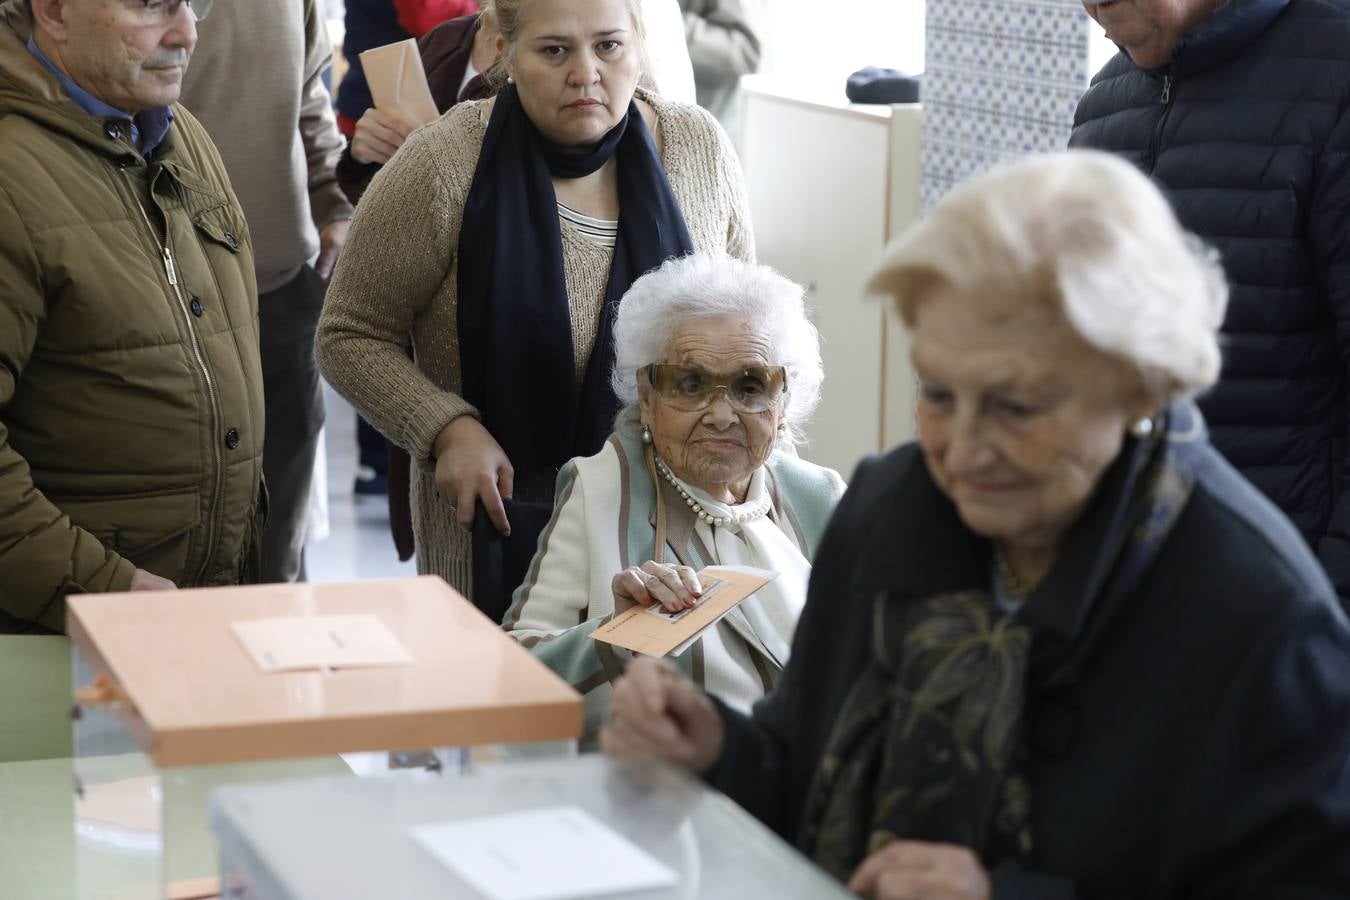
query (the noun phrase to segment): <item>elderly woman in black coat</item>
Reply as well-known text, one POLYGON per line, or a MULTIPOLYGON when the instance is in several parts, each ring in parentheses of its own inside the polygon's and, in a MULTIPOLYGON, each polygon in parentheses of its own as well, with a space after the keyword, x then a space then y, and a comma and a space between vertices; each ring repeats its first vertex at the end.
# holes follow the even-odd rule
POLYGON ((701 773, 863 895, 891 898, 1341 898, 1350 896, 1350 625, 1321 569, 1289 522, 1212 449, 1190 397, 1215 382, 1226 290, 1214 256, 1182 232, 1160 193, 1128 165, 1097 153, 1077 152, 1018 163, 959 187, 891 250, 874 284, 893 297, 910 331, 919 381, 918 443, 861 464, 819 550, 791 659, 776 692, 745 718, 702 694, 663 661, 639 660, 615 688, 604 744, 613 753, 659 755, 701 773))

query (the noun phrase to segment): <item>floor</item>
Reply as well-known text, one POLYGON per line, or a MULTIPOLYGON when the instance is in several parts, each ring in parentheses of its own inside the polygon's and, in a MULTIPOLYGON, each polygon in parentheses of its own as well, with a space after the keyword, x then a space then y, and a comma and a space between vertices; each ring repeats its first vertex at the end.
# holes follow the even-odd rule
POLYGON ((357 457, 354 410, 344 399, 325 386, 327 413, 325 430, 329 535, 306 546, 306 564, 309 580, 315 582, 350 581, 416 575, 415 562, 400 563, 389 530, 387 499, 382 496, 359 496, 352 493, 357 457))

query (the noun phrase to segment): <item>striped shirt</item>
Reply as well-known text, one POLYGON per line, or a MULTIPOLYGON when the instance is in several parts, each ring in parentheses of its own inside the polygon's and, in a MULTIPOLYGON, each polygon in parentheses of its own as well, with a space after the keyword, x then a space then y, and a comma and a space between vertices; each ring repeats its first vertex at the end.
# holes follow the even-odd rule
POLYGON ((560 219, 563 223, 571 226, 594 243, 607 248, 613 248, 616 244, 618 228, 618 220, 599 219, 582 214, 559 202, 557 206, 560 219))

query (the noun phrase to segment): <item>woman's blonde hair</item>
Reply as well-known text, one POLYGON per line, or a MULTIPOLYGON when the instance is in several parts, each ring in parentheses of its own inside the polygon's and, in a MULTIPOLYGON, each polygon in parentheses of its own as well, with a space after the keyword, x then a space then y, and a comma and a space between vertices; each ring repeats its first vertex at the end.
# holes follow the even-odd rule
POLYGON ((1027 303, 1053 304, 1086 343, 1136 370, 1151 401, 1164 403, 1199 393, 1216 382, 1221 365, 1217 333, 1225 315, 1228 287, 1217 254, 1181 227, 1166 199, 1151 181, 1126 162, 1102 152, 1077 150, 1027 158, 970 180, 959 186, 889 248, 871 283, 871 290, 892 296, 906 325, 913 328, 917 308, 941 286, 986 303, 991 316, 1006 316, 1027 303))
MULTIPOLYGON (((528 11, 534 0, 481 0, 482 14, 490 19, 505 41, 506 49, 484 76, 490 83, 501 85, 507 80, 506 62, 508 58, 513 59, 519 34, 528 16, 528 11)), ((650 70, 644 21, 641 12, 641 0, 623 0, 631 16, 639 59, 640 75, 650 70)))

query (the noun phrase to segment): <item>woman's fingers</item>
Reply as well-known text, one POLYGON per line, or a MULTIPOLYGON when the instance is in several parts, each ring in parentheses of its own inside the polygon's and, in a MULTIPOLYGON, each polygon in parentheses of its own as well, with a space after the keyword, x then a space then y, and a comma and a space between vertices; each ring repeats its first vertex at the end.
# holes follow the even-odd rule
POLYGON ((649 561, 641 567, 646 574, 645 585, 649 595, 662 604, 665 609, 672 612, 693 607, 696 601, 696 593, 697 578, 689 568, 684 566, 672 566, 649 561), (691 587, 689 581, 692 577, 694 583, 691 587))
POLYGON ((369 111, 375 113, 372 117, 372 122, 396 137, 400 145, 415 129, 414 125, 397 112, 387 112, 376 109, 369 111))
POLYGON ((504 509, 503 497, 510 497, 513 484, 513 469, 505 453, 478 421, 468 416, 460 416, 444 427, 434 443, 433 454, 436 460, 436 483, 443 497, 455 506, 455 519, 465 528, 472 527, 476 501, 481 501, 493 525, 504 535, 510 535, 510 525, 504 509))
POLYGON ((666 660, 639 658, 629 664, 623 677, 615 683, 612 696, 611 717, 601 744, 607 752, 620 755, 648 755, 658 757, 700 773, 706 772, 720 755, 724 735, 720 717, 712 703, 674 664, 666 660))
POLYGON ((382 112, 373 108, 367 110, 357 123, 352 143, 352 154, 359 162, 384 164, 402 146, 413 129, 412 125, 399 115, 382 112))
MULTIPOLYGON (((672 683, 671 674, 663 670, 671 665, 663 660, 644 658, 635 660, 626 667, 624 676, 615 683, 611 699, 615 722, 622 722, 631 740, 646 746, 659 746, 668 744, 680 738, 679 730, 668 714, 667 695, 672 683)), ((681 677, 676 669, 675 678, 681 677)))
POLYGON ((471 528, 475 512, 475 495, 471 485, 467 482, 460 485, 453 500, 455 517, 458 524, 467 530, 471 528))
POLYGON ((478 496, 483 504, 489 518, 498 531, 504 536, 509 536, 511 532, 495 473, 485 477, 480 477, 479 484, 478 496))
POLYGON ((914 841, 893 841, 868 856, 853 874, 848 883, 849 889, 864 896, 884 899, 913 897, 922 900, 990 900, 990 886, 987 874, 976 856, 965 847, 914 841))
POLYGON ((699 597, 702 593, 702 586, 696 572, 690 567, 681 565, 675 567, 676 571, 680 578, 685 588, 693 597, 699 597))

